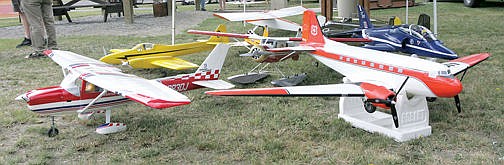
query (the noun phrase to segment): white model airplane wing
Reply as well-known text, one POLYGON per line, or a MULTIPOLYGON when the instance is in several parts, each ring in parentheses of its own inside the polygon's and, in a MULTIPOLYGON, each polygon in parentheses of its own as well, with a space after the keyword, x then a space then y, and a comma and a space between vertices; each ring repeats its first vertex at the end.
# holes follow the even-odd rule
POLYGON ((303 13, 307 9, 301 6, 295 6, 297 7, 292 7, 269 11, 263 12, 257 12, 235 13, 214 13, 214 16, 230 21, 245 21, 252 24, 262 26, 267 26, 271 28, 281 29, 285 30, 294 31, 298 31, 301 27, 299 24, 289 21, 281 19, 280 18, 291 16, 299 15, 303 13))
POLYGON ((219 89, 229 89, 234 87, 235 85, 232 84, 222 80, 208 80, 204 81, 196 81, 192 83, 194 84, 206 87, 206 88, 219 89))
POLYGON ((280 41, 302 41, 302 38, 300 37, 265 37, 254 34, 245 34, 231 33, 227 33, 210 31, 192 30, 188 30, 187 33, 193 34, 197 34, 215 36, 221 36, 237 38, 252 39, 259 39, 257 40, 266 39, 270 39, 280 41))
POLYGON ((284 9, 261 12, 256 12, 236 13, 214 13, 214 16, 230 21, 241 21, 256 20, 273 19, 285 17, 298 15, 303 14, 303 12, 307 9, 301 6, 295 6, 297 7, 282 8, 284 9))
POLYGON ((149 80, 133 75, 123 73, 118 69, 111 66, 100 61, 76 54, 72 52, 55 50, 43 52, 65 69, 69 71, 70 74, 75 75, 80 75, 80 78, 86 81, 109 91, 131 99, 137 102, 141 103, 150 107, 158 109, 187 104, 191 101, 185 96, 158 82, 153 80, 149 80))
POLYGON ((305 86, 285 87, 265 88, 245 89, 223 90, 210 91, 204 92, 207 94, 221 96, 288 96, 327 96, 350 97, 365 97, 364 93, 360 86, 355 84, 333 84, 329 85, 323 85, 305 86))
POLYGON ((298 24, 294 22, 283 19, 278 18, 276 19, 272 19, 254 20, 249 20, 245 22, 258 26, 266 26, 270 28, 281 29, 291 31, 295 31, 295 32, 301 29, 301 26, 298 24))

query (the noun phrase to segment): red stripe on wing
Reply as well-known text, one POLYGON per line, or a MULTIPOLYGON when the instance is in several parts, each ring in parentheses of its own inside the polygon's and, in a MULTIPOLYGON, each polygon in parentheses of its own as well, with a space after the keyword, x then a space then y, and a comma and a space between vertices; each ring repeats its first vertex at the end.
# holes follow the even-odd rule
POLYGON ((209 91, 205 92, 206 94, 220 96, 260 96, 265 95, 263 96, 280 95, 288 95, 289 93, 286 89, 280 88, 261 88, 257 89, 246 89, 226 90, 221 90, 209 91))
POLYGON ((194 34, 198 34, 214 36, 223 36, 227 37, 242 38, 249 38, 249 35, 244 34, 230 33, 215 32, 211 31, 207 31, 193 30, 188 30, 187 33, 194 34))

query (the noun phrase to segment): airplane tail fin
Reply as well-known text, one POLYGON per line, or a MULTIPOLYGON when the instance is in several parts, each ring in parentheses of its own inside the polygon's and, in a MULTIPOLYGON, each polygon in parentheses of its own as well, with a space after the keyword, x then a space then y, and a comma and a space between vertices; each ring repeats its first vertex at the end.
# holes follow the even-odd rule
POLYGON ((221 70, 225 60, 228 51, 231 46, 227 44, 217 44, 215 48, 212 51, 194 74, 198 81, 194 81, 193 84, 194 84, 208 88, 217 89, 226 89, 233 88, 234 85, 225 81, 219 79, 221 70))
POLYGON ((196 72, 196 73, 213 72, 217 72, 216 75, 220 71, 222 67, 229 49, 231 46, 227 44, 217 44, 216 46, 207 57, 204 62, 200 65, 196 72))
MULTIPOLYGON (((217 43, 227 43, 229 42, 229 38, 224 36, 211 36, 208 41, 208 42, 217 43)), ((226 26, 224 24, 220 24, 215 31, 216 32, 224 32, 222 33, 226 32, 226 26)))
POLYGON ((323 34, 320 27, 319 22, 314 11, 308 10, 307 9, 304 13, 303 19, 302 36, 304 42, 309 43, 325 43, 323 34))
POLYGON ((263 32, 263 37, 268 37, 269 35, 269 31, 268 26, 265 26, 263 32))
POLYGON ((361 5, 356 6, 358 7, 358 12, 359 18, 360 28, 363 29, 373 28, 373 26, 370 19, 368 15, 364 9, 361 5))

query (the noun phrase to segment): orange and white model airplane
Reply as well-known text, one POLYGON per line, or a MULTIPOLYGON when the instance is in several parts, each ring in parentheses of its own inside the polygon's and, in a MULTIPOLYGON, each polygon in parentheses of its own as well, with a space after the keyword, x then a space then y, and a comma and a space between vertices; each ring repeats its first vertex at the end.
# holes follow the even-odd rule
MULTIPOLYGON (((206 40, 199 41, 195 42, 171 45, 167 45, 147 43, 140 43, 130 49, 110 49, 111 53, 101 58, 99 60, 109 64, 123 65, 127 65, 133 68, 162 68, 160 67, 176 70, 182 70, 196 68, 198 67, 198 65, 176 57, 210 50, 220 43, 228 43, 229 41, 227 37, 218 37, 214 36, 206 40)), ((223 25, 219 25, 215 31, 218 32, 226 32, 226 27, 223 25)))
POLYGON ((339 117, 349 122, 354 126, 372 132, 378 132, 391 137, 398 141, 403 141, 431 134, 431 128, 428 123, 429 116, 426 98, 449 98, 454 97, 458 111, 461 111, 460 101, 458 96, 463 88, 460 80, 454 76, 463 73, 461 80, 469 68, 487 59, 491 54, 483 53, 463 57, 443 63, 439 63, 412 57, 373 50, 352 46, 337 42, 324 37, 314 12, 308 10, 304 12, 302 38, 299 46, 269 49, 268 51, 277 52, 287 51, 306 52, 322 63, 345 76, 342 84, 319 85, 290 87, 226 90, 208 91, 206 94, 222 96, 336 96, 340 97, 339 117), (376 106, 390 110, 390 115, 376 110, 376 106))
MULTIPOLYGON (((179 92, 206 87, 217 89, 226 89, 234 87, 234 85, 218 79, 227 53, 230 46, 226 44, 218 44, 198 69, 195 73, 162 78, 152 80, 148 80, 132 75, 123 73, 118 69, 100 61, 76 54, 71 52, 58 50, 46 51, 44 53, 63 68, 65 77, 59 86, 54 86, 32 90, 18 96, 15 100, 23 100, 28 104, 28 108, 34 113, 53 115, 66 112, 77 112, 80 119, 88 119, 95 114, 104 112, 106 116, 106 120, 105 124, 99 126, 95 131, 100 134, 109 134, 126 130, 126 125, 122 123, 112 123, 110 120, 111 114, 110 107, 131 101, 135 101, 153 108, 160 109, 189 104, 190 100, 185 96, 179 92)), ((57 135, 59 131, 54 127, 54 116, 52 116, 52 125, 48 132, 49 137, 57 135)))

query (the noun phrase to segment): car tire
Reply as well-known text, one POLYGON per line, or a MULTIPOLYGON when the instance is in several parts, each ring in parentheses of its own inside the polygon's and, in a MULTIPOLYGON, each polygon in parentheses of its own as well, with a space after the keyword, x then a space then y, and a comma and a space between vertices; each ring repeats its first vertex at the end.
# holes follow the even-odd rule
POLYGON ((483 1, 485 0, 464 0, 464 5, 468 7, 475 7, 479 6, 479 4, 483 1))

